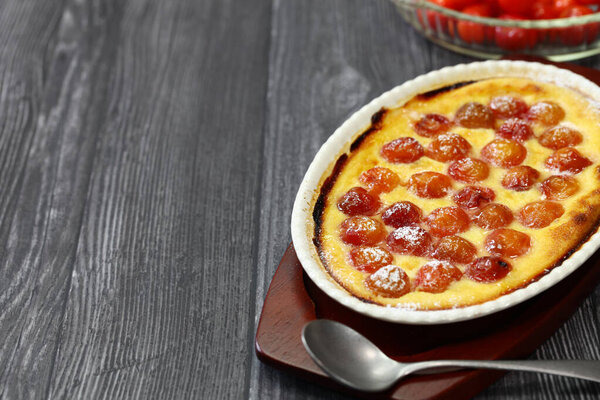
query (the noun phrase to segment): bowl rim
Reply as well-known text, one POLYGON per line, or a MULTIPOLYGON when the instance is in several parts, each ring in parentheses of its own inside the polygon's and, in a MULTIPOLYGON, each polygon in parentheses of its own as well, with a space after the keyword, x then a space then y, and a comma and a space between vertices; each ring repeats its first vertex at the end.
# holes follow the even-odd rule
POLYGON ((420 8, 438 12, 445 16, 457 18, 463 20, 474 22, 489 26, 515 27, 533 29, 565 28, 583 25, 596 22, 600 22, 600 12, 595 12, 588 15, 564 18, 532 20, 506 20, 498 18, 475 16, 458 11, 443 7, 425 0, 390 0, 395 4, 400 7, 407 9, 415 9, 420 8))
POLYGON ((397 323, 421 325, 450 323, 474 319, 506 309, 522 302, 555 285, 582 265, 600 246, 600 231, 596 231, 572 255, 539 279, 522 288, 483 303, 459 308, 425 311, 366 303, 353 296, 335 282, 323 266, 313 243, 314 227, 312 212, 321 183, 330 174, 333 162, 342 154, 347 152, 352 141, 370 125, 371 116, 383 107, 390 108, 400 106, 418 94, 465 80, 466 75, 470 81, 496 77, 524 77, 552 83, 578 91, 600 104, 600 87, 582 76, 555 66, 525 61, 491 60, 447 67, 414 78, 382 94, 351 115, 323 144, 309 166, 301 183, 294 202, 291 219, 291 234, 296 253, 303 268, 311 280, 330 297, 345 306, 361 314, 381 320, 397 323))

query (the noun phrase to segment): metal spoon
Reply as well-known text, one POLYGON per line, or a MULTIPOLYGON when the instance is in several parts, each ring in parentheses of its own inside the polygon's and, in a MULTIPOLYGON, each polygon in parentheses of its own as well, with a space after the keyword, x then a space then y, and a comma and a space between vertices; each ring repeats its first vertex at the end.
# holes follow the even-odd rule
POLYGON ((369 392, 381 391, 390 387, 401 378, 416 372, 431 373, 449 369, 449 367, 495 369, 537 372, 566 376, 600 382, 600 361, 572 360, 548 360, 483 361, 445 360, 410 363, 399 363, 386 356, 382 351, 366 338, 346 325, 331 320, 321 319, 310 322, 303 328, 302 339, 304 346, 316 364, 335 380, 352 388, 369 392))

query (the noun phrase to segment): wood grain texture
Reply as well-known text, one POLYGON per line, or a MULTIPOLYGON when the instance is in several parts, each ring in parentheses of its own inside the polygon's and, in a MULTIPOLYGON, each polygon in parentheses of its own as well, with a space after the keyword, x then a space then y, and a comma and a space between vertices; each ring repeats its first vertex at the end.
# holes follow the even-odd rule
POLYGON ((76 256, 58 351, 49 392, 55 398, 245 398, 244 377, 248 371, 251 330, 249 298, 254 274, 254 237, 257 221, 261 139, 266 82, 270 7, 266 0, 244 4, 232 1, 134 1, 107 19, 115 24, 117 45, 107 90, 107 119, 102 126, 76 256))
MULTIPOLYGON (((0 302, 0 398, 41 398, 45 396, 52 367, 65 299, 69 288, 75 245, 79 232, 95 139, 93 134, 82 135, 83 122, 92 105, 88 98, 96 83, 93 78, 94 55, 78 44, 86 39, 81 28, 66 10, 62 1, 33 2, 29 1, 2 2, 0 22, 2 39, 0 107, 2 126, 0 153, 2 190, 0 239, 3 245, 1 265, 2 276, 0 302)), ((95 118, 101 118, 100 114, 93 113, 95 118)))
MULTIPOLYGON (((434 69, 472 60, 432 45, 407 26, 388 2, 333 1, 275 1, 272 25, 266 137, 263 155, 265 162, 263 175, 259 251, 256 313, 259 313, 271 277, 289 241, 289 220, 295 192, 309 163, 320 146, 339 124, 368 100, 406 80, 434 69)), ((512 373, 480 395, 477 399, 562 399, 597 398, 600 393, 599 385, 561 378, 520 373, 512 373)), ((544 346, 532 357, 537 358, 579 357, 600 359, 598 353, 597 292, 571 320, 544 346)), ((261 364, 255 360, 252 365, 251 399, 272 398, 337 399, 345 396, 298 380, 261 364)), ((597 65, 597 58, 584 62, 588 66, 597 65)))
MULTIPOLYGON (((414 76, 448 65, 472 60, 430 44, 405 24, 389 2, 356 0, 259 0, 248 2, 226 0, 0 0, 0 367, 0 399, 83 398, 340 399, 345 397, 259 364, 252 350, 256 324, 271 277, 289 241, 289 218, 297 186, 317 149, 342 121, 374 96, 414 76)), ((593 399, 600 394, 597 385, 552 377, 510 374, 478 398, 593 399)), ((534 357, 599 357, 598 327, 600 292, 596 292, 572 319, 534 357)), ((586 66, 600 66, 598 58, 584 61, 586 66)))
POLYGON ((231 383, 247 377, 253 324, 248 300, 252 289, 259 173, 266 84, 270 4, 266 0, 246 5, 231 1, 87 1, 44 1, 1 4, 4 49, 2 60, 3 74, 0 112, 4 115, 2 133, 2 241, 4 245, 0 369, 1 398, 244 398, 248 385, 231 383))

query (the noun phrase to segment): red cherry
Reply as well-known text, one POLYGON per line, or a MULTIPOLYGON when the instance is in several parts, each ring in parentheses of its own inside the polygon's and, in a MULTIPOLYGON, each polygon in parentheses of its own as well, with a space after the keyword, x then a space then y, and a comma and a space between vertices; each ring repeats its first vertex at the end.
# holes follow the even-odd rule
POLYGON ((417 272, 415 279, 415 286, 418 290, 431 293, 440 293, 445 291, 451 283, 462 278, 462 273, 458 268, 447 262, 443 261, 430 261, 422 266, 417 272))
MULTIPOLYGON (((528 49, 532 49, 537 44, 538 36, 536 31, 532 29, 526 29, 518 27, 509 27, 497 26, 495 29, 496 44, 503 49, 512 52, 516 52, 528 49)), ((525 19, 517 15, 505 14, 499 17, 500 19, 509 20, 521 20, 525 19)))
POLYGON ((369 273, 372 273, 376 271, 380 268, 393 262, 393 257, 390 252, 389 252, 380 246, 373 247, 367 246, 353 247, 350 252, 350 256, 352 263, 358 270, 369 273))
POLYGON ((535 0, 532 4, 530 14, 533 19, 552 19, 557 18, 559 14, 552 4, 554 0, 535 0))
POLYGON ((580 5, 582 3, 586 1, 584 0, 554 0, 552 6, 556 11, 559 15, 566 11, 567 11, 575 7, 580 5))
POLYGON ((466 186, 455 193, 452 198, 456 204, 463 208, 470 209, 478 208, 485 204, 489 203, 495 199, 495 194, 493 189, 476 186, 466 186))
MULTIPOLYGON (((457 27, 458 33, 462 40, 468 43, 474 43, 481 44, 493 36, 493 31, 490 27, 474 22, 463 20, 458 20, 457 27)), ((492 17, 492 12, 491 7, 487 4, 475 4, 462 9, 462 13, 474 16, 483 17, 492 17)))
POLYGON ((507 171, 502 180, 502 186, 508 189, 519 191, 525 191, 530 189, 539 177, 540 173, 532 167, 526 166, 519 166, 513 167, 507 171))
POLYGON ((374 245, 384 240, 387 232, 383 224, 376 220, 363 216, 354 216, 343 221, 340 227, 340 235, 342 240, 346 243, 354 245, 374 245))
POLYGON ((382 213, 382 219, 385 224, 397 228, 403 226, 416 224, 420 222, 422 217, 422 212, 420 208, 414 204, 408 201, 395 202, 382 213))
POLYGON ((443 260, 463 264, 471 263, 475 257, 477 250, 473 244, 464 238, 457 236, 445 236, 437 244, 433 252, 432 257, 439 260, 443 260))
POLYGON ((422 157, 424 153, 424 149, 417 140, 411 137, 402 137, 385 144, 380 151, 383 158, 392 163, 412 163, 422 157))
POLYGON ((450 8, 456 10, 461 10, 478 2, 480 0, 445 0, 447 1, 443 4, 446 8, 450 8))
POLYGON ((545 201, 538 201, 529 203, 522 208, 518 213, 518 217, 522 225, 532 228, 543 228, 551 224, 556 219, 564 214, 564 207, 559 203, 543 200, 545 201))
POLYGON ((432 234, 438 236, 442 236, 453 235, 464 231, 468 229, 470 222, 470 218, 461 208, 453 206, 443 207, 435 209, 426 219, 425 221, 432 234))
POLYGON ((418 121, 413 125, 415 131, 420 135, 426 137, 434 137, 440 134, 445 133, 452 127, 452 123, 449 119, 442 115, 438 114, 427 114, 418 121))
MULTIPOLYGON (((449 21, 448 17, 441 13, 436 11, 430 10, 426 10, 424 13, 422 9, 417 9, 417 19, 424 29, 436 31, 436 32, 449 33, 449 21)), ((442 7, 447 8, 452 8, 447 5, 454 0, 429 0, 430 2, 442 7)))
POLYGON ((474 281, 482 283, 490 283, 498 281, 505 277, 512 269, 511 265, 500 257, 482 257, 477 259, 467 266, 465 272, 465 276, 474 281))
POLYGON ((511 14, 524 15, 522 16, 528 15, 532 4, 528 1, 518 0, 497 0, 501 8, 505 13, 511 14))
POLYGON ((502 228, 492 232, 485 238, 485 248, 492 255, 511 258, 518 257, 526 253, 529 249, 531 245, 531 241, 529 235, 509 228, 502 228))
POLYGON ((338 201, 337 205, 338 209, 347 215, 351 216, 356 215, 373 215, 380 208, 380 203, 378 199, 367 192, 364 188, 358 187, 354 187, 344 194, 338 201))
POLYGON ((374 273, 368 276, 365 280, 365 286, 373 293, 379 296, 390 298, 395 298, 403 296, 410 291, 410 279, 403 269, 394 265, 389 265, 381 268, 374 273))
POLYGON ((417 173, 411 176, 408 183, 409 189, 418 196, 424 198, 440 198, 445 196, 451 190, 452 186, 450 178, 443 174, 426 170, 425 172, 417 173))
MULTIPOLYGON (((594 41, 598 35, 600 28, 600 24, 596 23, 591 23, 583 25, 579 25, 566 28, 562 28, 557 29, 560 38, 563 43, 570 46, 576 46, 584 43, 590 43, 594 41)), ((560 18, 564 18, 577 17, 587 15, 594 13, 591 9, 585 6, 575 5, 570 8, 563 10, 560 14, 560 18)))
POLYGON ((430 253, 433 242, 431 235, 425 230, 417 226, 403 226, 390 233, 387 238, 387 243, 391 250, 397 253, 418 256, 425 256, 430 253))

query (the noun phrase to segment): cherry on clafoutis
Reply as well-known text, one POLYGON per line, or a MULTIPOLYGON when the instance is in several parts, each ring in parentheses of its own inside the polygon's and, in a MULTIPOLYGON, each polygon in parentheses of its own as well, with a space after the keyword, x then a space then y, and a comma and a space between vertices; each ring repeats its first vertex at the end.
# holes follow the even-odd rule
POLYGON ((540 190, 548 200, 563 200, 573 195, 578 192, 580 186, 576 178, 570 176, 560 175, 554 175, 549 177, 540 184, 540 190))
POLYGON ((424 198, 440 198, 445 196, 452 189, 452 183, 449 177, 443 174, 431 171, 424 171, 426 172, 416 173, 410 177, 408 184, 409 189, 418 196, 424 198))
POLYGON ((472 129, 483 128, 494 128, 495 120, 494 115, 488 107, 480 103, 474 102, 470 102, 461 106, 457 111, 455 115, 455 121, 461 126, 472 129))
POLYGON ((420 143, 415 139, 411 137, 401 137, 385 144, 380 151, 383 158, 392 163, 411 163, 417 160, 423 156, 424 150, 420 143))
POLYGON ((443 237, 436 245, 432 255, 433 258, 440 260, 463 264, 471 263, 475 257, 477 250, 473 244, 467 240, 459 236, 452 235, 443 237))
POLYGON ((465 276, 474 281, 482 283, 490 283, 498 281, 506 276, 511 271, 512 267, 508 262, 499 257, 492 256, 490 257, 482 257, 475 260, 466 267, 465 272, 465 276))
POLYGON ((538 138, 538 142, 543 146, 555 150, 565 147, 579 145, 583 140, 583 135, 578 131, 572 128, 565 126, 556 126, 545 130, 538 138))
POLYGON ((354 245, 373 245, 377 244, 385 239, 387 232, 384 226, 381 222, 365 216, 353 216, 343 221, 340 227, 340 235, 342 240, 346 243, 354 245))
POLYGON ((375 294, 383 297, 394 298, 400 297, 409 292, 411 287, 410 279, 403 269, 398 266, 393 265, 389 265, 381 268, 376 272, 368 276, 365 280, 365 287, 375 294))
POLYGON ((355 268, 363 272, 372 273, 384 266, 391 264, 393 261, 393 257, 389 251, 380 246, 362 246, 358 247, 351 248, 350 255, 351 261, 355 268))
POLYGON ((541 201, 531 202, 524 206, 517 214, 520 222, 525 226, 532 228, 543 228, 551 224, 555 220, 564 214, 564 207, 559 203, 543 200, 541 201))
POLYGON ((423 265, 417 272, 415 279, 415 288, 418 290, 431 293, 440 293, 445 291, 451 283, 461 279, 462 273, 457 267, 445 261, 439 261, 431 261, 423 265))
POLYGON ((448 172, 451 177, 458 181, 466 183, 474 183, 486 179, 489 175, 489 166, 484 161, 470 157, 466 157, 455 161, 449 165, 448 172))
POLYGON ((481 157, 485 160, 496 166, 503 168, 509 168, 520 164, 526 158, 527 152, 526 148, 516 141, 507 139, 496 139, 483 147, 481 151, 481 157))
POLYGON ((483 229, 489 230, 498 228, 509 225, 513 221, 514 217, 512 212, 506 205, 495 203, 490 203, 477 212, 472 221, 478 226, 483 229))
POLYGON ((470 152, 471 146, 468 141, 458 134, 454 134, 442 134, 436 137, 428 146, 426 150, 426 155, 435 160, 442 162, 457 160, 465 157, 470 152))
POLYGON ((496 195, 492 189, 478 186, 466 186, 455 193, 452 197, 453 201, 458 205, 463 208, 468 209, 473 209, 478 208, 494 200, 496 195))
POLYGON ((437 208, 429 214, 425 220, 426 225, 429 227, 431 233, 436 236, 442 236, 453 235, 467 230, 470 224, 470 219, 467 213, 460 208, 455 206, 445 207, 437 208))
POLYGON ((523 255, 528 251, 531 245, 531 240, 528 234, 507 228, 502 228, 492 231, 486 238, 484 244, 487 251, 491 254, 497 256, 513 258, 523 255))
POLYGON ((530 189, 535 183, 541 174, 535 169, 531 167, 521 165, 509 169, 504 176, 501 182, 503 187, 516 191, 525 191, 530 189))
POLYGON ((413 127, 416 133, 422 136, 427 137, 434 137, 441 134, 446 133, 453 125, 451 121, 446 117, 442 115, 438 114, 427 114, 421 118, 421 119, 414 123, 413 127))

